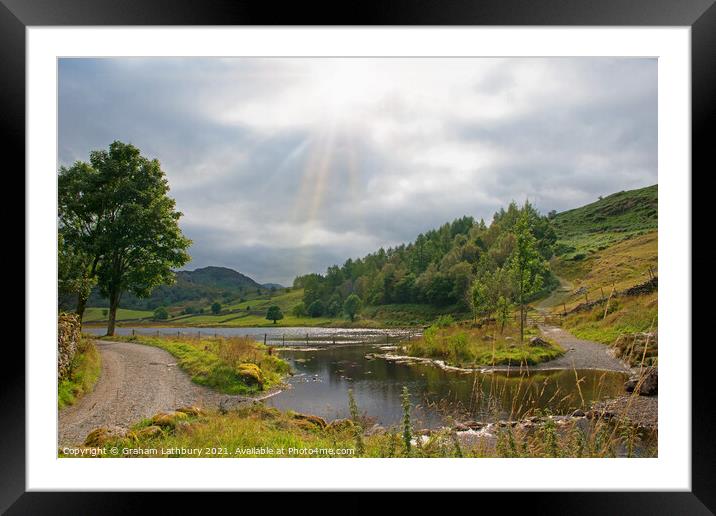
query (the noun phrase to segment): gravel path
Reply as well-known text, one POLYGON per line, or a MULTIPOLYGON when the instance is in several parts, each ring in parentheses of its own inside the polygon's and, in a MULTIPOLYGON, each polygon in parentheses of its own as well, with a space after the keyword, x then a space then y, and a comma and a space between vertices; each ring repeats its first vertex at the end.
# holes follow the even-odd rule
POLYGON ((125 342, 94 341, 102 356, 102 373, 93 392, 84 396, 76 403, 60 411, 58 439, 60 445, 74 445, 82 443, 89 432, 97 427, 113 425, 128 427, 161 411, 171 410, 184 406, 217 407, 221 401, 229 399, 240 402, 252 400, 242 396, 230 396, 193 383, 187 374, 178 368, 175 358, 167 352, 155 347, 125 342))
POLYGON ((611 355, 609 347, 603 344, 591 341, 579 339, 561 328, 552 326, 540 326, 540 329, 545 336, 555 341, 566 350, 565 354, 554 360, 532 366, 531 369, 588 369, 629 372, 630 368, 623 362, 611 355))

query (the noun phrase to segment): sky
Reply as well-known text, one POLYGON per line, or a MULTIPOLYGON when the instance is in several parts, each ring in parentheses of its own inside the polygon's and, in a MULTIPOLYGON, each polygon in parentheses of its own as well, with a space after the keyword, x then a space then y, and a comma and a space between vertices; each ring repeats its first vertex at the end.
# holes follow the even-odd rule
POLYGON ((329 266, 414 239, 420 233, 467 214, 489 222, 495 211, 511 202, 529 200, 544 213, 575 208, 614 192, 657 184, 657 59, 584 58, 343 58, 67 58, 59 60, 59 166, 67 166, 116 140, 136 145, 145 157, 159 159, 182 217, 180 227, 193 242, 186 270, 212 265, 234 268, 258 281, 291 285, 296 275, 323 271, 329 266))

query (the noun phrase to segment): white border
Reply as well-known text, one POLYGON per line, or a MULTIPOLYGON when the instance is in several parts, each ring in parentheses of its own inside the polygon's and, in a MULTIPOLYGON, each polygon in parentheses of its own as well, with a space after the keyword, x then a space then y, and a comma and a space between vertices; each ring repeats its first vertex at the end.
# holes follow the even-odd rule
POLYGON ((27 31, 27 228, 27 303, 26 307, 27 405, 27 490, 131 490, 334 489, 371 489, 592 490, 690 490, 690 364, 691 358, 690 303, 690 28, 127 28, 32 28, 27 31), (376 459, 346 460, 228 459, 80 460, 56 459, 55 343, 56 335, 55 209, 56 203, 56 60, 58 56, 306 56, 565 56, 655 56, 659 58, 659 247, 660 265, 660 295, 660 400, 659 457, 654 459, 376 459))

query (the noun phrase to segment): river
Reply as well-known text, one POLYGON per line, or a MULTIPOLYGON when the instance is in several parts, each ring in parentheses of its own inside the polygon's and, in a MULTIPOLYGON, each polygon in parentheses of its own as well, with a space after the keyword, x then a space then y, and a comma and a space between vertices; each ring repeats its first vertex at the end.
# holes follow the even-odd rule
MULTIPOLYGON (((434 428, 451 421, 468 419, 487 420, 517 418, 530 409, 547 409, 556 414, 568 414, 597 400, 612 398, 623 394, 623 384, 626 377, 623 373, 585 370, 538 371, 526 376, 517 371, 488 373, 447 371, 430 364, 411 364, 366 357, 370 353, 384 354, 399 341, 414 337, 419 331, 407 329, 373 330, 364 329, 264 327, 258 328, 118 327, 117 334, 191 334, 233 336, 249 336, 279 347, 278 353, 290 363, 295 374, 288 379, 289 388, 265 401, 268 405, 321 416, 329 420, 348 416, 348 390, 352 389, 359 409, 377 423, 386 427, 399 424, 402 412, 400 395, 404 385, 409 388, 413 409, 412 416, 418 428, 434 428)), ((104 334, 104 328, 85 326, 84 331, 97 334, 104 334)))

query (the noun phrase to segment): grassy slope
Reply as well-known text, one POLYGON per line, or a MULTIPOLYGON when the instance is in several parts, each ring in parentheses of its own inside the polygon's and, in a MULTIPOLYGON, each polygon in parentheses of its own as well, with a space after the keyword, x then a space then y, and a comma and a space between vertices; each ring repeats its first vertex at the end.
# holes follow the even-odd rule
POLYGON ((656 184, 645 188, 612 194, 598 201, 582 207, 557 214, 552 221, 561 247, 561 255, 567 260, 604 249, 630 236, 642 234, 656 231, 658 226, 658 189, 656 184))
MULTIPOLYGON (((608 296, 614 287, 617 292, 650 279, 649 270, 658 271, 657 192, 657 186, 637 190, 615 194, 595 203, 557 215, 554 220, 561 248, 575 247, 552 260, 552 269, 562 280, 561 286, 549 296, 537 303, 537 307, 562 312, 564 305, 568 310, 585 301, 585 295, 574 291, 585 289, 590 300, 608 296)), ((610 344, 621 334, 656 330, 658 323, 658 293, 611 300, 605 317, 605 306, 599 306, 587 311, 571 315, 564 320, 563 326, 578 337, 610 344)))
POLYGON ((189 336, 183 337, 145 336, 115 337, 109 339, 135 342, 141 344, 155 346, 167 351, 177 358, 180 367, 187 372, 195 383, 207 386, 228 394, 251 394, 266 390, 280 383, 282 379, 290 370, 286 362, 272 355, 268 355, 267 350, 263 345, 249 338, 243 337, 208 337, 198 338, 189 336))
POLYGON ((101 356, 92 341, 83 337, 81 340, 79 348, 73 360, 70 374, 68 378, 59 382, 58 387, 58 409, 71 405, 80 397, 85 394, 92 391, 101 374, 101 356))
MULTIPOLYGON (((134 310, 119 308, 117 311, 117 321, 143 319, 153 317, 153 311, 134 310)), ((83 316, 83 323, 102 322, 106 322, 109 318, 103 314, 103 310, 109 310, 105 308, 87 307, 83 316)))

